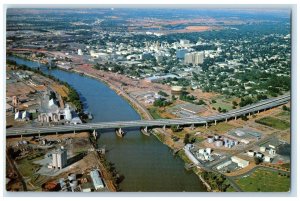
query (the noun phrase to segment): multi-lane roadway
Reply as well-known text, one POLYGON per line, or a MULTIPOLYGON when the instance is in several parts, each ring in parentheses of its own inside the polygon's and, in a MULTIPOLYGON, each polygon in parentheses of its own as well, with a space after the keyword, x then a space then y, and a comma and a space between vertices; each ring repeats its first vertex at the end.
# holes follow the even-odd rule
POLYGON ((125 121, 103 122, 93 123, 89 123, 74 125, 64 125, 31 127, 19 128, 10 128, 6 130, 6 137, 23 135, 44 134, 48 133, 71 132, 89 130, 100 129, 117 128, 140 127, 160 127, 174 125, 202 125, 206 125, 212 122, 217 123, 217 121, 223 121, 232 118, 236 118, 243 115, 248 115, 252 113, 257 112, 279 106, 284 104, 290 101, 290 94, 275 98, 264 100, 257 103, 240 108, 241 109, 232 110, 226 113, 205 117, 186 118, 168 119, 144 120, 125 121))

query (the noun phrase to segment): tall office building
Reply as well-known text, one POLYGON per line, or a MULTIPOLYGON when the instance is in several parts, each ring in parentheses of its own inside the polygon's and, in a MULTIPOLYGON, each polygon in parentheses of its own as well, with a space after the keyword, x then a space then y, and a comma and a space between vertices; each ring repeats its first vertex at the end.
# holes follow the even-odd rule
POLYGON ((204 60, 204 53, 203 51, 201 52, 194 52, 185 54, 184 60, 184 64, 191 64, 195 65, 202 64, 204 60))

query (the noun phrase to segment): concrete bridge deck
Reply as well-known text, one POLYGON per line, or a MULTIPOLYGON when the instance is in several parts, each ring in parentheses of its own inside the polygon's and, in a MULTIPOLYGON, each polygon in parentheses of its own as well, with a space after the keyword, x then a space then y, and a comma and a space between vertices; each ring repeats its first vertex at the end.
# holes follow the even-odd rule
POLYGON ((249 115, 253 113, 279 106, 284 104, 290 101, 290 94, 275 98, 264 100, 254 104, 246 106, 242 108, 230 111, 226 113, 205 117, 187 118, 167 119, 145 120, 122 121, 108 122, 88 123, 84 124, 72 125, 43 126, 37 127, 29 127, 31 126, 20 128, 10 128, 6 130, 6 137, 40 134, 81 131, 99 129, 119 128, 138 127, 160 127, 174 125, 206 125, 211 122, 216 123, 219 121, 227 121, 228 119, 235 118, 245 115, 249 115))

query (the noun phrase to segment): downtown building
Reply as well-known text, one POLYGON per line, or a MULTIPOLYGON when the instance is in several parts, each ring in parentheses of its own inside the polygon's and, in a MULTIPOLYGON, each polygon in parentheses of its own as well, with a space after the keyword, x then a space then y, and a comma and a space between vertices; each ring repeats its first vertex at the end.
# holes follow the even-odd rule
POLYGON ((204 51, 200 52, 194 52, 185 54, 184 59, 184 64, 193 64, 194 66, 197 65, 202 64, 204 62, 204 58, 205 56, 204 51))

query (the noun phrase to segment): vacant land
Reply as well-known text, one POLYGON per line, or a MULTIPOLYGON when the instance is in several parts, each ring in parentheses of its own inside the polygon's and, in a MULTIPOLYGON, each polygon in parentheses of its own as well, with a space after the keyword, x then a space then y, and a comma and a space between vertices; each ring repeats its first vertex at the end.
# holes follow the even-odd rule
POLYGON ((268 126, 275 128, 275 129, 284 130, 290 127, 290 123, 286 121, 282 120, 272 117, 265 117, 258 120, 255 120, 256 123, 258 123, 268 126))
POLYGON ((275 172, 277 171, 259 170, 254 171, 251 175, 237 179, 235 179, 236 183, 244 190, 242 191, 251 192, 286 192, 290 190, 290 178, 286 172, 285 174, 279 173, 275 172))
POLYGON ((236 127, 228 123, 224 122, 220 122, 218 123, 216 124, 218 125, 213 125, 209 127, 209 131, 210 130, 217 133, 223 134, 236 127))
POLYGON ((153 107, 149 108, 148 110, 153 118, 155 119, 159 119, 162 118, 159 113, 158 114, 157 108, 153 107))
POLYGON ((291 115, 289 111, 283 111, 275 115, 277 119, 278 118, 286 121, 290 121, 290 115, 291 115))

